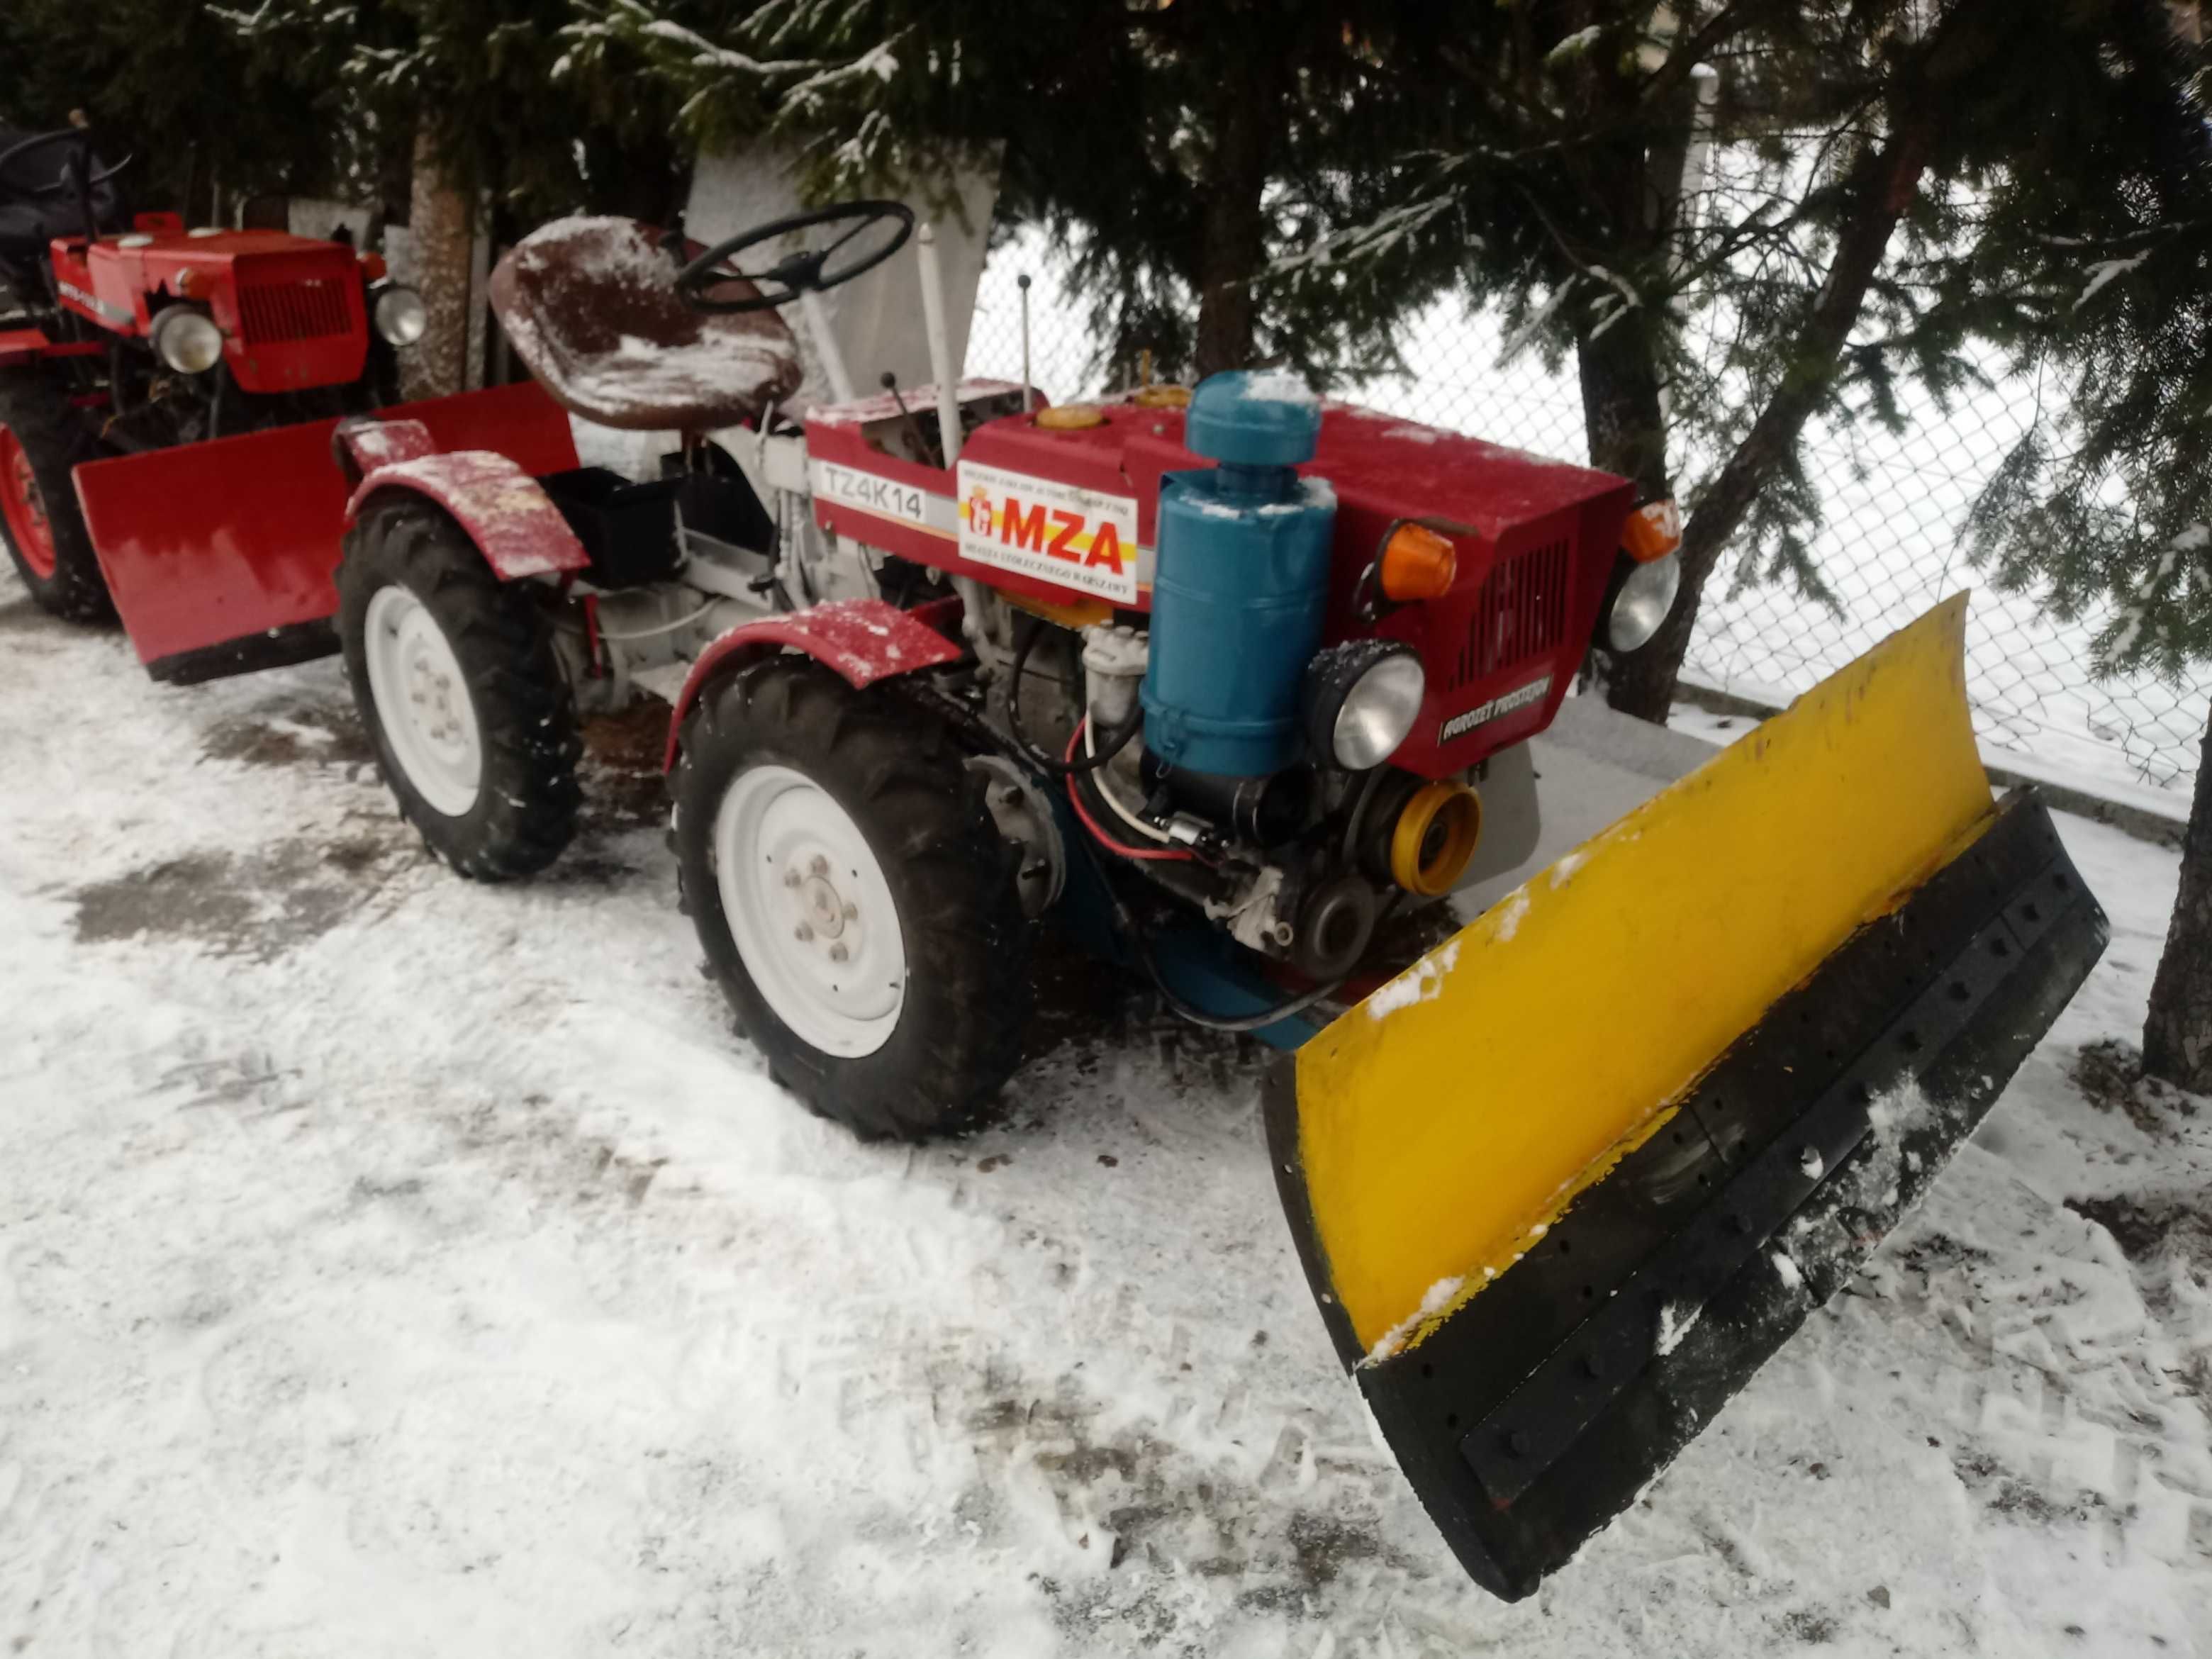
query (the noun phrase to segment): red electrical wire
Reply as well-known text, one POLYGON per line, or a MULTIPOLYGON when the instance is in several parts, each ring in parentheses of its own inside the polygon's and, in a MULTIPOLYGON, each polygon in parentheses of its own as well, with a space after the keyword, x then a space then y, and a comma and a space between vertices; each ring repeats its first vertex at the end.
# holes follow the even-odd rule
MULTIPOLYGON (((1085 829, 1103 847, 1123 857, 1140 860, 1194 861, 1195 854, 1185 848, 1145 849, 1129 847, 1109 836, 1091 817, 1081 798, 1079 788, 1079 776, 1073 774, 1066 780, 1072 806, 1085 829)), ((1087 716, 1078 722, 1063 759, 1073 762, 1087 726, 1087 716)))
POLYGON ((592 678, 603 678, 606 672, 599 616, 599 595, 587 592, 581 597, 589 672, 592 678))

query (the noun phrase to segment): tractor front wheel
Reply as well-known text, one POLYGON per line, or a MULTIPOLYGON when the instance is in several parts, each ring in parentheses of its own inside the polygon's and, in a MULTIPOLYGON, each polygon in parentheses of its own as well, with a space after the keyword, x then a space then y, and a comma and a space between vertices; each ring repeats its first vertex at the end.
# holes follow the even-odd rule
POLYGON ((581 745, 572 699, 556 659, 549 621, 526 591, 501 582, 464 530, 427 501, 374 502, 349 536, 337 576, 339 631, 351 688, 402 815, 416 827, 433 852, 465 877, 489 881, 521 878, 549 866, 572 838, 580 797, 575 772, 581 745))
POLYGON ((48 612, 72 622, 96 623, 109 620, 114 614, 70 478, 80 441, 58 408, 49 406, 52 387, 33 376, 11 375, 0 381, 0 539, 33 599, 48 612))
POLYGON ((994 827, 978 778, 943 728, 924 714, 884 693, 863 694, 813 662, 781 657, 709 686, 684 726, 677 785, 675 837, 684 892, 712 973, 778 1079, 814 1111, 867 1138, 916 1139, 965 1127, 993 1097, 1017 1064, 1030 1000, 1028 927, 1015 883, 1017 859, 994 827))

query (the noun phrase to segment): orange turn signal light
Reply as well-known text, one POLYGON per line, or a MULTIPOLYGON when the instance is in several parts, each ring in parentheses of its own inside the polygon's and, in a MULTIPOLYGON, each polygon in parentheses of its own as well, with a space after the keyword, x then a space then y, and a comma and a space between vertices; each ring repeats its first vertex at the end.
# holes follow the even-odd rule
POLYGON ((1621 548, 1637 562, 1648 563, 1675 551, 1681 543, 1680 516, 1676 504, 1671 498, 1649 503, 1632 514, 1624 525, 1621 548))
POLYGON ((1380 585, 1384 594, 1392 600, 1402 602, 1437 598, 1449 591, 1456 574, 1456 554, 1451 539, 1419 524, 1406 523, 1393 530, 1383 545, 1380 563, 1380 585))

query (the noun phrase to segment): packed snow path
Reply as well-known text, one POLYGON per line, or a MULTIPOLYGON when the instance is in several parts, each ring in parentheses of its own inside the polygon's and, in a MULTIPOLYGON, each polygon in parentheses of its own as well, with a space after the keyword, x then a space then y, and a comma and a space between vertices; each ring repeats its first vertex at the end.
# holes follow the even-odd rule
MULTIPOLYGON (((151 685, 119 637, 50 623, 0 575, 0 1644, 32 1656, 977 1655, 1769 1654, 1810 1643, 1862 1653, 2192 1653, 2211 1643, 2212 1112, 2069 1081, 2084 1043, 2136 1036, 2175 878, 2172 858, 2094 824, 2063 828, 2117 926, 2106 962, 1917 1218, 1624 1518, 1531 1601, 1504 1607, 1465 1583, 1369 1431, 1301 1283, 1262 1155, 1250 1055, 1153 1023, 1080 963, 1048 963, 1047 1013, 1000 1127, 919 1152, 864 1147, 804 1115, 733 1036, 674 901, 647 726, 599 732, 587 835, 546 880, 487 890, 433 866, 392 812, 333 663, 187 690, 151 685)), ((1552 747, 1544 760, 1556 842, 1654 787, 1628 755, 1552 747)))

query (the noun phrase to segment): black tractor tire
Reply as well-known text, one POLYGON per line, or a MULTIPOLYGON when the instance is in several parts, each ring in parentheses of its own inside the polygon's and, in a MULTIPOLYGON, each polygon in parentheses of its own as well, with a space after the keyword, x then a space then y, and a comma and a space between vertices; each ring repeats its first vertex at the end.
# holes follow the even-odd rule
POLYGON ((69 417, 54 385, 40 374, 0 373, 0 465, 14 472, 16 453, 26 465, 34 501, 23 501, 21 479, 0 477, 0 541, 35 602, 55 617, 83 624, 111 622, 115 614, 80 509, 70 474, 76 462, 93 458, 86 438, 69 417), (8 510, 11 502, 40 514, 51 543, 52 570, 41 571, 30 550, 20 544, 8 510))
POLYGON ((979 776, 936 719, 890 691, 858 692, 832 672, 804 659, 783 657, 760 663, 708 686, 685 722, 677 778, 674 836, 683 893, 713 976, 779 1081, 815 1113, 866 1139, 917 1139, 968 1128, 985 1111, 1018 1061, 1031 999, 1030 929, 1017 889, 1018 857, 994 827, 979 776), (904 987, 894 1027, 874 1051, 849 1057, 827 1053, 795 1030, 772 1008, 734 939, 719 878, 716 825, 725 797, 744 773, 764 764, 790 769, 832 798, 868 845, 893 902, 903 947, 904 987))
POLYGON ((465 532, 441 509, 423 500, 399 497, 372 501, 347 536, 337 576, 340 638, 350 688, 402 816, 416 827, 434 853, 465 877, 484 881, 515 880, 552 864, 574 836, 580 794, 575 775, 582 747, 574 702, 556 656, 550 620, 528 592, 500 580, 465 532), (371 606, 381 589, 402 587, 428 612, 458 664, 475 723, 481 764, 473 797, 461 811, 441 810, 410 774, 378 702, 367 655, 371 606))

